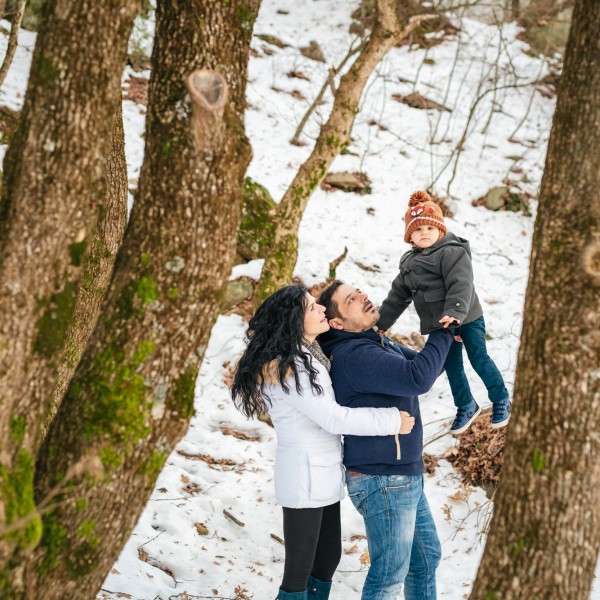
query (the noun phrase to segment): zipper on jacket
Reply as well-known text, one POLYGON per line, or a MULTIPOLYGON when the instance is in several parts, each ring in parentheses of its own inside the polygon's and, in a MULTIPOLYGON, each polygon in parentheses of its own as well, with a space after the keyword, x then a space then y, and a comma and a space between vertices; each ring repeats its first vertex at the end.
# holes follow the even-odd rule
POLYGON ((396 460, 401 460, 401 449, 399 439, 399 434, 395 434, 396 454, 396 460))

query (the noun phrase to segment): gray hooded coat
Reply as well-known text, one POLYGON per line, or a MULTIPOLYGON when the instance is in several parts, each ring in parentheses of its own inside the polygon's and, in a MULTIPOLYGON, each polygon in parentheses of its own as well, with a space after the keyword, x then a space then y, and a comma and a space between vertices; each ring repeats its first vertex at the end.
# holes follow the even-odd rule
POLYGON ((427 249, 415 248, 402 255, 399 266, 400 271, 380 309, 380 318, 377 325, 380 329, 387 330, 413 301, 420 320, 421 333, 426 334, 443 326, 438 321, 445 315, 459 319, 462 326, 482 316, 483 311, 474 288, 471 253, 468 241, 449 232, 427 249))

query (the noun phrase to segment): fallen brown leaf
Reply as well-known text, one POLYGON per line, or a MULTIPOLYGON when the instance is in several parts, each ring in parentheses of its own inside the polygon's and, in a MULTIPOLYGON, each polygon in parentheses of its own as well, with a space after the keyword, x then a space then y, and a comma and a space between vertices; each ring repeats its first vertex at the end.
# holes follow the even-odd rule
POLYGON ((255 436, 249 435, 239 431, 232 429, 234 428, 222 426, 220 431, 225 435, 229 435, 237 438, 242 440, 253 441, 260 441, 260 436, 255 436))

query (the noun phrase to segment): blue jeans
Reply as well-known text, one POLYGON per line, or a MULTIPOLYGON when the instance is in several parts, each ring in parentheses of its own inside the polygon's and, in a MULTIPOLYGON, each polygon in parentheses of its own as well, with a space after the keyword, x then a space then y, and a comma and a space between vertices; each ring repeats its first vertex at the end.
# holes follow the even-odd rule
POLYGON ((451 346, 444 365, 452 393, 455 406, 459 407, 467 405, 474 401, 464 369, 462 351, 464 346, 470 363, 477 374, 481 379, 487 389, 489 399, 493 403, 506 399, 509 395, 502 376, 497 367, 487 352, 485 336, 485 322, 483 316, 474 321, 456 328, 455 334, 461 336, 463 343, 454 341, 451 346))
POLYGON ((404 596, 406 600, 436 600, 435 572, 441 557, 441 548, 435 525, 423 489, 423 475, 361 475, 351 476, 347 471, 346 482, 350 498, 364 520, 371 563, 362 593, 361 600, 396 600, 404 583, 404 596))

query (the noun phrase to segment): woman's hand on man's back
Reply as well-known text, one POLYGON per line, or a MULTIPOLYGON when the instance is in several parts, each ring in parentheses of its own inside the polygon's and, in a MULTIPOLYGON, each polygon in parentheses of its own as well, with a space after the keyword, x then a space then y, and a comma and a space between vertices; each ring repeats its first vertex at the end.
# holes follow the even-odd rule
POLYGON ((400 411, 401 420, 401 424, 399 432, 401 434, 408 434, 412 431, 415 422, 415 418, 405 411, 400 411))

